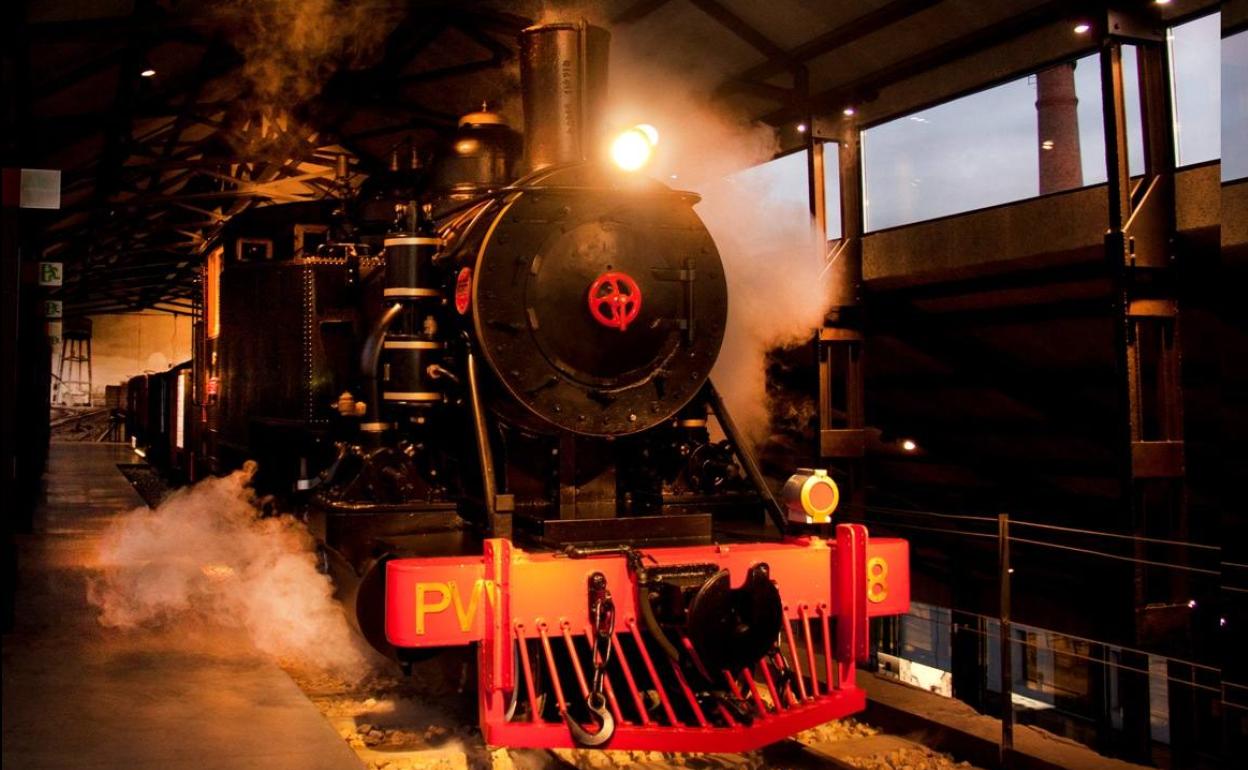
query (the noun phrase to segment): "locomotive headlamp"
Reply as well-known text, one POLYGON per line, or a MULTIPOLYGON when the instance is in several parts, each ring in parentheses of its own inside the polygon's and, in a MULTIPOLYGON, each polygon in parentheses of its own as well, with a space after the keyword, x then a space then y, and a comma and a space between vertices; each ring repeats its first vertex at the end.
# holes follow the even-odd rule
POLYGON ((617 166, 626 171, 635 171, 641 169, 650 161, 659 138, 658 131, 650 124, 640 124, 622 132, 613 140, 610 150, 611 158, 617 166))
POLYGON ((781 494, 790 521, 809 524, 825 524, 830 522, 832 514, 838 506, 840 494, 835 481, 822 469, 798 469, 797 473, 790 477, 783 488, 781 494))

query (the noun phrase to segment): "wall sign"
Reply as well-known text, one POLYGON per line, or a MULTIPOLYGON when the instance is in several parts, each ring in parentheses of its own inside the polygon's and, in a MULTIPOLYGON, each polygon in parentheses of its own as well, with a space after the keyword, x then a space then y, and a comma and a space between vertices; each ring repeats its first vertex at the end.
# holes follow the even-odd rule
POLYGON ((63 280, 63 263, 59 262, 39 262, 38 285, 43 286, 62 286, 63 280))

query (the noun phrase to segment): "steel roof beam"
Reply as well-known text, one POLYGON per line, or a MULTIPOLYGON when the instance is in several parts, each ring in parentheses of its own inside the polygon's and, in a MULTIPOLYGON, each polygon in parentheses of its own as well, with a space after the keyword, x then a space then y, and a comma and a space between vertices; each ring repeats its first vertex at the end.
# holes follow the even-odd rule
POLYGON ((928 49, 849 82, 832 87, 812 96, 806 105, 783 107, 759 116, 759 120, 775 125, 800 118, 809 113, 820 113, 838 109, 845 104, 873 100, 881 89, 922 73, 1002 45, 1078 12, 1087 15, 1091 10, 1088 3, 1080 3, 1073 0, 1052 0, 1034 8, 928 49))
POLYGON ((756 29, 746 21, 716 0, 689 0, 692 4, 715 21, 767 57, 769 61, 781 62, 787 70, 798 65, 791 59, 786 50, 756 29))
POLYGON ((639 21, 670 2, 670 0, 640 0, 611 18, 612 24, 620 25, 639 21))
MULTIPOLYGON (((725 81, 716 91, 720 94, 745 89, 758 93, 756 86, 766 79, 792 69, 793 63, 804 63, 898 22, 937 4, 942 0, 896 0, 888 4, 857 17, 850 21, 788 51, 783 59, 771 58, 767 61, 749 68, 725 81)), ((773 94, 774 98, 787 102, 791 95, 791 91, 773 94)))

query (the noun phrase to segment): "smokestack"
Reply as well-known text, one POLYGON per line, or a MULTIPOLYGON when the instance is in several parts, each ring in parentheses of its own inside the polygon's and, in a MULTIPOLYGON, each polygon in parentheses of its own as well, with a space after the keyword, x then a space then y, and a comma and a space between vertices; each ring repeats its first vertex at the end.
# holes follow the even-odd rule
POLYGON ((1074 63, 1065 63, 1037 73, 1037 110, 1039 169, 1039 193, 1044 194, 1077 188, 1083 186, 1076 94, 1074 75, 1074 63))
POLYGON ((556 164, 583 161, 597 155, 602 141, 602 117, 605 103, 610 35, 606 30, 583 21, 579 23, 558 23, 532 26, 521 33, 521 73, 525 131, 524 138, 525 169, 532 171, 556 164))

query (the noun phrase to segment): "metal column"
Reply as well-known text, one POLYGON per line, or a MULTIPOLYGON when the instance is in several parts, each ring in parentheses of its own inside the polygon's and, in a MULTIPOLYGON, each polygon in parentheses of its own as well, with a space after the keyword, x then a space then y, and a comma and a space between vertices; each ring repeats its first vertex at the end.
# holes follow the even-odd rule
MULTIPOLYGON (((1170 71, 1164 31, 1157 22, 1111 11, 1107 16, 1100 57, 1108 187, 1108 228, 1105 240, 1107 266, 1114 283, 1115 358, 1119 374, 1121 514, 1123 527, 1139 536, 1185 537, 1184 451, 1181 403, 1178 287, 1175 268, 1174 143, 1170 97, 1170 71), (1127 123, 1122 52, 1125 43, 1136 46, 1144 146, 1144 171, 1141 179, 1132 181, 1129 170, 1127 123)), ((1150 759, 1149 684, 1148 675, 1119 670, 1119 692, 1128 751, 1137 761, 1150 759)), ((1152 610, 1173 607, 1184 586, 1170 574, 1159 576, 1138 563, 1134 572, 1134 621, 1136 646, 1146 646, 1152 639, 1152 610)), ((1171 725, 1191 724, 1193 705, 1171 691, 1171 725)), ((1123 651, 1122 665, 1148 671, 1147 656, 1123 651)), ((1141 543, 1137 541, 1137 556, 1143 556, 1141 543)))
MULTIPOLYGON (((830 284, 830 310, 817 339, 819 382, 819 458, 833 461, 841 483, 848 493, 847 500, 860 512, 864 503, 865 418, 863 364, 863 332, 861 306, 863 213, 860 140, 857 127, 847 118, 840 121, 834 136, 838 146, 842 237, 827 255, 830 284)), ((818 201, 815 217, 823 243, 827 244, 824 199, 824 145, 818 144, 809 155, 813 207, 818 201)))

